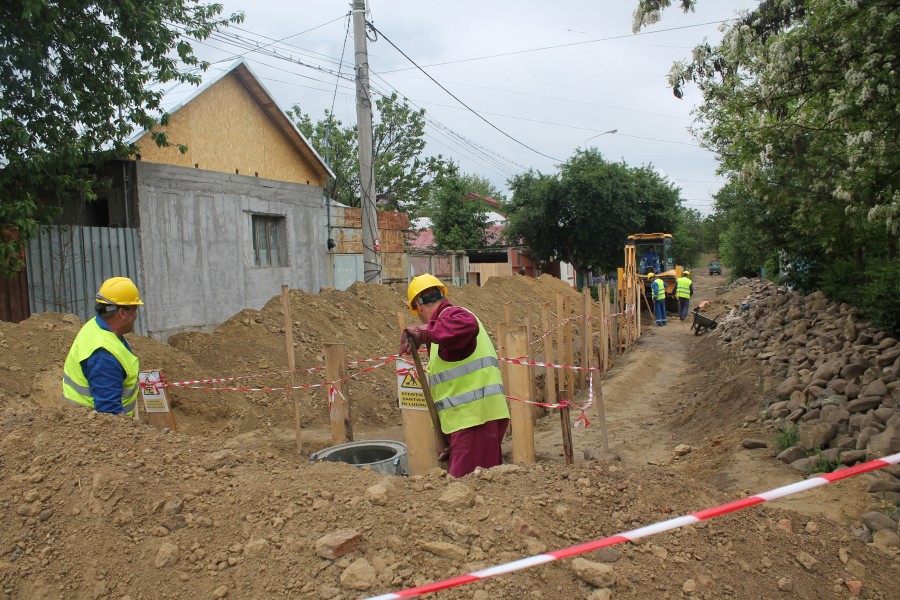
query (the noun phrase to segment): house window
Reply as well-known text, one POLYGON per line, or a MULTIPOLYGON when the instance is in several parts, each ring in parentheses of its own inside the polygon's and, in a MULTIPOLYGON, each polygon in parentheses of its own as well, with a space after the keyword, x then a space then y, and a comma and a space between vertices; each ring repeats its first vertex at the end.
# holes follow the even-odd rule
POLYGON ((252 239, 254 251, 255 265, 259 267, 282 267, 287 266, 286 235, 285 217, 253 214, 251 218, 252 226, 252 239))

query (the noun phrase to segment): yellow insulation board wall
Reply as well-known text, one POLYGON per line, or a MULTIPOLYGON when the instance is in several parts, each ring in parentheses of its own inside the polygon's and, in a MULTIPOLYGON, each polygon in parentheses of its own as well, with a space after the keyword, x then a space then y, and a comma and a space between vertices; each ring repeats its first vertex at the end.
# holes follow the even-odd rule
POLYGON ((172 114, 166 130, 169 141, 174 145, 167 148, 158 148, 148 132, 137 141, 141 160, 226 173, 233 173, 295 183, 325 186, 325 181, 298 152, 282 131, 278 129, 253 97, 233 74, 229 74, 172 114), (178 151, 177 144, 184 144, 189 148, 184 155, 178 151))

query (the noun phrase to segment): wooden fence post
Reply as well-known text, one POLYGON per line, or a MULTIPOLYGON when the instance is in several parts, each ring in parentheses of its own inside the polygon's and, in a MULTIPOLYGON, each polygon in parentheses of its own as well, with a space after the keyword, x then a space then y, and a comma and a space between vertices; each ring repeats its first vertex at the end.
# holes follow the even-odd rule
POLYGON ((331 382, 336 391, 332 398, 330 388, 326 389, 330 403, 330 421, 333 441, 335 445, 353 441, 349 392, 345 381, 338 381, 347 378, 347 371, 345 345, 340 343, 324 344, 324 352, 326 364, 326 379, 331 382))
MULTIPOLYGON (((535 463, 535 458, 533 422, 530 405, 523 402, 510 401, 510 408, 513 450, 513 462, 520 463, 535 463)), ((530 400, 531 388, 527 365, 509 364, 509 395, 523 400, 530 400)), ((506 333, 509 352, 514 356, 525 356, 527 345, 524 326, 508 326, 506 333)))
MULTIPOLYGON (((291 389, 296 387, 295 360, 294 346, 293 339, 293 324, 291 316, 289 286, 285 283, 282 287, 282 300, 288 368, 290 372, 289 380, 291 389)), ((296 450, 299 455, 302 451, 302 443, 300 417, 300 407, 296 389, 292 389, 290 393, 293 403, 294 422, 296 445, 296 450)))

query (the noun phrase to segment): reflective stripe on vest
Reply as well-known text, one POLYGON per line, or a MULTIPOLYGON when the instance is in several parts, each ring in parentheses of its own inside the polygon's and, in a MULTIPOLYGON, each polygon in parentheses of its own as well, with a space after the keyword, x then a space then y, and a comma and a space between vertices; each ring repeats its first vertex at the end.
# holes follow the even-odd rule
POLYGON ((654 293, 654 300, 665 300, 665 282, 661 279, 655 279, 652 284, 652 288, 654 293))
POLYGON ((94 399, 91 394, 89 384, 81 366, 81 362, 91 356, 97 349, 102 348, 111 353, 118 361, 125 372, 121 399, 124 411, 129 416, 133 415, 139 388, 139 360, 116 334, 100 327, 95 318, 91 318, 81 329, 75 339, 66 359, 62 384, 64 399, 94 409, 94 399))
POLYGON ((492 366, 499 368, 499 360, 495 357, 487 356, 449 369, 429 376, 429 384, 434 386, 454 378, 471 373, 479 369, 492 366))
POLYGON ((677 279, 676 290, 676 296, 679 298, 690 298, 691 294, 690 293, 691 280, 686 277, 680 277, 677 279))
POLYGON ((459 430, 481 425, 492 420, 510 418, 496 352, 482 324, 476 317, 479 329, 476 341, 476 348, 470 356, 460 361, 447 362, 439 357, 439 344, 432 343, 427 372, 443 432, 448 434, 459 430))

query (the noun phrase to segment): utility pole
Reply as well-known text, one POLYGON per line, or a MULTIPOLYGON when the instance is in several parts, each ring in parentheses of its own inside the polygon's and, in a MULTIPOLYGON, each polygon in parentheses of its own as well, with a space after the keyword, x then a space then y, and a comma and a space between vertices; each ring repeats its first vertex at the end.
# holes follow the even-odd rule
POLYGON ((381 283, 381 266, 378 261, 379 239, 375 195, 373 149, 372 104, 369 92, 369 77, 365 14, 365 0, 353 0, 352 8, 356 74, 356 97, 358 140, 358 151, 360 170, 360 203, 362 214, 362 229, 364 280, 368 283, 381 283))

